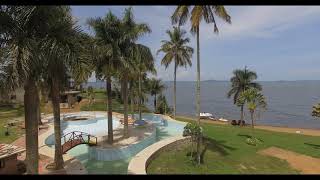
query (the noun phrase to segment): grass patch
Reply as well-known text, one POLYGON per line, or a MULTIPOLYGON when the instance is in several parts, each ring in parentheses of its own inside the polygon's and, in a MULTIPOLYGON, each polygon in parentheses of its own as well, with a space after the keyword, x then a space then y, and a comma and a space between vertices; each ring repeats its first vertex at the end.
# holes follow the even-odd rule
POLYGON ((25 131, 19 127, 18 128, 18 124, 22 123, 24 120, 24 107, 20 105, 13 106, 9 105, 7 106, 0 106, 0 142, 3 143, 11 143, 25 133, 25 131), (5 136, 6 128, 3 126, 7 126, 10 121, 14 121, 12 120, 20 120, 19 123, 15 124, 15 126, 10 126, 9 129, 9 136, 5 136))
MULTIPOLYGON (((212 141, 204 153, 204 163, 199 166, 192 164, 187 154, 189 151, 189 145, 185 145, 169 151, 160 154, 155 160, 151 162, 148 168, 148 173, 154 174, 171 173, 197 173, 220 174, 228 173, 229 174, 259 174, 263 173, 272 174, 285 173, 298 173, 298 171, 291 168, 286 161, 275 158, 274 157, 264 156, 257 153, 260 150, 273 146, 285 149, 318 158, 320 158, 320 154, 319 150, 320 144, 319 137, 269 131, 257 129, 254 130, 254 137, 261 140, 261 144, 254 146, 247 144, 246 140, 251 134, 251 128, 247 127, 240 127, 228 125, 221 125, 205 123, 201 123, 205 134, 212 141)), ((194 121, 186 118, 177 118, 177 120, 187 122, 194 121)))

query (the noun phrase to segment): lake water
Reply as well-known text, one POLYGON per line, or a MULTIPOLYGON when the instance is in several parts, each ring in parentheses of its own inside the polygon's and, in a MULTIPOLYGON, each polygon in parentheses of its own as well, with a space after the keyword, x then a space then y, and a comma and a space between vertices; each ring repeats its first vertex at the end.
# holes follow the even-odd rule
MULTIPOLYGON (((263 89, 263 94, 266 96, 268 105, 267 110, 261 113, 256 122, 258 124, 288 127, 296 127, 305 128, 320 129, 320 119, 318 120, 311 116, 312 106, 320 101, 320 81, 278 81, 274 82, 261 82, 263 89)), ((230 83, 226 81, 203 81, 201 84, 201 112, 209 112, 218 117, 223 117, 227 119, 240 119, 240 109, 233 104, 233 100, 226 97, 226 93, 230 87, 230 83)), ((177 115, 196 116, 195 99, 195 82, 181 82, 177 82, 177 115)), ((173 82, 165 82, 168 88, 164 92, 171 106, 173 103, 173 82)), ((153 97, 150 97, 148 104, 153 110, 153 97)), ((249 113, 246 112, 246 120, 249 124, 250 120, 249 113)), ((99 86, 104 87, 102 83, 94 85, 94 82, 90 85, 97 87, 99 86)))

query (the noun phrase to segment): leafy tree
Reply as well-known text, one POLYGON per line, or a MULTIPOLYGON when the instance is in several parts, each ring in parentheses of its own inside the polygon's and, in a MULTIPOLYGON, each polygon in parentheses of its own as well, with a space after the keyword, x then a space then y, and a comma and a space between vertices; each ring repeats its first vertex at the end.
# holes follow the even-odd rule
POLYGON ((162 83, 161 79, 152 78, 151 80, 150 78, 149 84, 149 88, 151 96, 154 96, 154 110, 157 111, 157 95, 162 93, 162 91, 166 88, 164 84, 162 83))
POLYGON ((190 41, 189 38, 185 38, 186 31, 183 30, 178 27, 174 27, 172 31, 168 30, 167 30, 166 34, 167 33, 170 39, 169 41, 165 40, 162 41, 162 45, 160 49, 159 49, 157 53, 162 52, 166 53, 160 63, 166 67, 164 68, 168 68, 169 64, 173 63, 174 65, 174 107, 174 120, 176 117, 176 80, 177 68, 180 67, 184 66, 185 68, 192 65, 191 60, 193 52, 193 48, 192 48, 187 45, 190 41))
MULTIPOLYGON (((252 133, 253 133, 255 118, 255 113, 257 109, 261 109, 265 110, 267 106, 266 100, 262 93, 258 90, 255 88, 250 88, 242 92, 241 93, 237 102, 241 104, 241 105, 245 105, 246 104, 251 116, 251 121, 252 133)), ((250 144, 256 144, 256 142, 260 142, 257 139, 252 136, 251 138, 247 139, 247 142, 250 144)))
MULTIPOLYGON (((231 23, 231 18, 224 7, 224 6, 211 5, 199 6, 195 6, 191 10, 191 7, 186 5, 179 5, 175 10, 171 17, 172 23, 175 24, 182 25, 186 23, 190 16, 191 30, 191 34, 196 34, 197 43, 197 75, 196 98, 196 110, 198 122, 200 126, 200 45, 199 40, 200 42, 200 32, 199 30, 201 21, 203 20, 207 23, 213 23, 214 27, 214 32, 217 33, 219 32, 218 27, 216 21, 216 17, 218 17, 225 22, 231 23)), ((197 144, 197 148, 198 164, 200 164, 200 139, 198 139, 197 144)))

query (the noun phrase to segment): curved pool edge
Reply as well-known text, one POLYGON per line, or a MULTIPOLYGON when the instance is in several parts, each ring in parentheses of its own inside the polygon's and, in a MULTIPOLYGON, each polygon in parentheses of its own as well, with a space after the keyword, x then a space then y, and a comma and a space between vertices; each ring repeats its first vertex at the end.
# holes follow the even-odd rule
POLYGON ((175 137, 167 138, 165 139, 155 143, 147 147, 134 156, 129 163, 128 170, 127 174, 136 174, 145 175, 147 174, 146 170, 150 162, 155 158, 162 152, 167 149, 180 143, 183 143, 190 138, 186 137, 180 136, 173 136, 175 137))

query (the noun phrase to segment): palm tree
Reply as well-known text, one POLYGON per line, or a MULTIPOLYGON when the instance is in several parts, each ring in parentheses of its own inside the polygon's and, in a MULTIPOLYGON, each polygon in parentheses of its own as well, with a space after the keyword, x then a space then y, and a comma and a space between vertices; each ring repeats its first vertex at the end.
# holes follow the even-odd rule
MULTIPOLYGON (((225 6, 208 6, 210 5, 202 6, 194 6, 191 11, 192 12, 190 14, 189 12, 191 7, 186 5, 179 5, 175 10, 171 18, 173 24, 179 24, 179 26, 185 24, 190 15, 191 14, 190 20, 191 24, 191 32, 192 34, 196 34, 197 44, 197 76, 196 99, 196 111, 197 115, 198 125, 200 125, 200 52, 199 33, 200 24, 203 19, 207 23, 213 23, 214 27, 214 32, 217 33, 219 32, 215 17, 216 16, 228 23, 231 23, 231 18, 224 7, 225 6)), ((197 156, 198 164, 200 164, 200 150, 199 152, 200 144, 200 137, 199 135, 197 142, 197 156)))
POLYGON ((94 62, 96 66, 95 70, 97 78, 106 80, 107 101, 108 115, 108 143, 111 144, 113 143, 112 105, 112 77, 116 74, 117 70, 121 67, 123 63, 123 59, 121 54, 121 50, 119 46, 120 42, 122 38, 121 27, 121 22, 110 10, 105 17, 101 18, 89 19, 88 22, 89 26, 93 28, 95 35, 95 42, 96 46, 94 48, 95 53, 94 62))
POLYGON ((121 41, 121 45, 120 45, 122 57, 126 63, 123 63, 123 65, 120 70, 120 76, 122 87, 124 107, 124 136, 125 138, 129 137, 128 128, 128 83, 130 74, 134 73, 136 69, 135 66, 136 65, 133 60, 134 59, 133 54, 135 43, 140 37, 147 33, 151 33, 150 27, 146 24, 143 23, 139 24, 135 22, 134 16, 132 10, 131 6, 130 8, 125 8, 124 16, 121 22, 121 28, 123 35, 122 34, 123 39, 121 41))
POLYGON ((315 117, 320 117, 320 103, 319 103, 315 105, 314 105, 312 109, 312 116, 315 117))
POLYGON ((151 80, 150 78, 149 84, 149 88, 151 96, 154 96, 154 111, 156 111, 157 105, 157 95, 162 93, 162 91, 166 88, 164 84, 163 85, 161 79, 152 78, 151 80))
POLYGON ((10 74, 9 83, 14 87, 24 87, 25 94, 24 95, 25 120, 26 132, 26 154, 27 172, 34 174, 38 173, 38 141, 39 101, 37 82, 40 78, 42 67, 41 48, 46 38, 51 27, 51 23, 54 22, 56 17, 59 13, 59 7, 37 6, 0 6, 0 24, 1 28, 0 33, 0 43, 2 47, 6 49, 7 60, 11 62, 10 69, 10 74))
POLYGON ((193 52, 193 49, 186 44, 190 42, 189 38, 184 38, 186 31, 182 30, 178 27, 174 27, 173 31, 167 30, 167 34, 169 35, 170 39, 169 41, 166 40, 162 41, 162 45, 161 47, 158 51, 158 53, 162 51, 166 54, 165 55, 161 61, 161 64, 166 66, 164 67, 167 68, 173 61, 174 65, 174 89, 173 87, 174 93, 174 120, 176 117, 176 78, 177 68, 182 66, 187 67, 187 65, 191 66, 192 65, 191 60, 193 52))
MULTIPOLYGON (((260 84, 256 82, 252 82, 257 79, 257 75, 256 72, 248 70, 246 66, 243 70, 239 69, 234 70, 233 73, 233 77, 230 79, 231 83, 231 88, 227 94, 228 99, 229 98, 233 95, 233 103, 236 104, 240 94, 244 91, 250 88, 255 88, 258 90, 262 90, 262 88, 260 84)), ((244 117, 244 109, 243 111, 244 106, 242 103, 240 106, 241 114, 240 119, 242 123, 242 121, 244 117)))
POLYGON ((242 105, 246 104, 251 116, 251 124, 252 130, 254 127, 255 118, 254 114, 256 111, 256 109, 266 109, 267 104, 266 101, 266 100, 262 93, 258 89, 254 88, 250 88, 240 93, 240 95, 237 101, 237 103, 241 104, 242 105))
POLYGON ((135 44, 133 52, 133 57, 136 63, 137 63, 138 75, 138 96, 139 102, 138 100, 139 116, 139 120, 143 119, 142 118, 141 106, 142 102, 142 86, 143 75, 144 75, 149 72, 155 75, 156 73, 154 62, 154 59, 152 55, 151 51, 148 47, 141 44, 135 44))
POLYGON ((60 92, 67 86, 69 77, 69 70, 80 63, 74 63, 81 60, 78 55, 81 51, 79 42, 77 42, 81 37, 77 26, 75 26, 72 20, 71 11, 70 7, 66 6, 61 6, 59 15, 56 16, 56 23, 53 23, 54 26, 48 34, 48 38, 44 47, 45 56, 43 61, 45 62, 43 68, 46 73, 43 74, 48 85, 51 96, 53 109, 54 121, 55 147, 55 153, 54 157, 55 165, 55 169, 63 169, 63 160, 61 144, 61 137, 60 114, 60 92))

